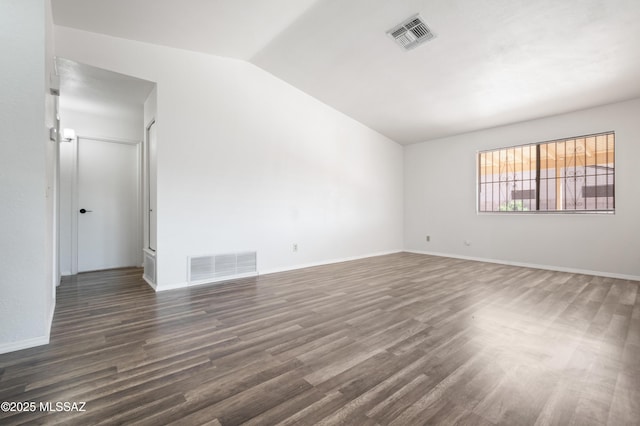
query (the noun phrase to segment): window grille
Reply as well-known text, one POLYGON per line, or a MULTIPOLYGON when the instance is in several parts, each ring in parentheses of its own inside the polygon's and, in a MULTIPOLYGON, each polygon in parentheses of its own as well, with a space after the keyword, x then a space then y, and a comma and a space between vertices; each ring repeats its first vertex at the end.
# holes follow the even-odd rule
POLYGON ((615 135, 613 131, 597 134, 478 152, 478 212, 615 212, 615 135))

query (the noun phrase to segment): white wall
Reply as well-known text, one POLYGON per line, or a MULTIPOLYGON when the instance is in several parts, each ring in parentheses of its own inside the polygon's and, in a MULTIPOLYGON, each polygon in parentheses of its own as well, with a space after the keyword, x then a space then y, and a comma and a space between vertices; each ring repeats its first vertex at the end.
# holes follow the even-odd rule
POLYGON ((151 122, 156 118, 157 112, 157 87, 154 87, 152 91, 149 94, 145 102, 143 107, 144 111, 144 128, 146 129, 151 122))
POLYGON ((56 51, 58 55, 83 63, 157 82, 158 146, 158 288, 183 284, 186 280, 187 256, 257 249, 260 273, 303 265, 400 250, 402 246, 402 214, 403 204, 402 147, 249 63, 126 40, 64 28, 56 27, 56 51), (299 252, 292 252, 293 243, 298 243, 299 252))
MULTIPOLYGON (((73 108, 76 102, 65 102, 65 96, 62 92, 60 102, 60 108, 61 128, 73 128, 78 136, 103 138, 107 139, 143 141, 143 107, 134 108, 128 105, 118 105, 112 102, 107 105, 97 105, 89 110, 106 111, 110 113, 100 115, 77 110, 73 108)), ((60 270, 62 275, 70 275, 72 271, 72 239, 76 237, 72 232, 72 218, 77 214, 72 206, 74 186, 73 182, 76 164, 77 140, 70 142, 60 142, 60 270)))
POLYGON ((405 248, 410 250, 534 265, 542 265, 553 269, 590 271, 604 275, 640 278, 640 189, 638 174, 640 170, 640 99, 626 102, 427 142, 405 147, 405 248), (524 215, 476 214, 476 151, 602 132, 611 130, 616 131, 616 215, 598 214, 564 214, 524 215), (466 247, 463 240, 469 240, 472 244, 466 247), (431 242, 426 242, 426 235, 431 235, 431 242))
POLYGON ((47 0, 5 0, 0 3, 0 51, 5 59, 0 69, 0 158, 0 296, 0 353, 36 345, 48 342, 51 317, 54 305, 52 283, 52 257, 53 241, 51 222, 46 215, 51 212, 52 187, 50 167, 47 163, 52 151, 46 126, 52 120, 46 109, 47 73, 47 60, 45 23, 50 22, 47 0))

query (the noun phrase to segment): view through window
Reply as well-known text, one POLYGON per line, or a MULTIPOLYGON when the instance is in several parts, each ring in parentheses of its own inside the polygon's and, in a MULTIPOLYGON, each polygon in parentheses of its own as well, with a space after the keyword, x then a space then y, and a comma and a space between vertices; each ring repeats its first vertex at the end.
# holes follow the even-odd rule
POLYGON ((604 133, 480 152, 478 156, 478 212, 615 212, 615 132, 604 133))

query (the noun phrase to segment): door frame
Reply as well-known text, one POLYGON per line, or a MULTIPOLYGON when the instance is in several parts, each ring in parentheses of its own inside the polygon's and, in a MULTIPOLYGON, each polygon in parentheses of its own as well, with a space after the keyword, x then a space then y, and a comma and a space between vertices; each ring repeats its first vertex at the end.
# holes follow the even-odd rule
MULTIPOLYGON (((143 199, 142 210, 143 208, 142 237, 143 238, 142 245, 143 249, 155 254, 157 250, 157 245, 155 249, 151 249, 150 245, 151 198, 150 184, 151 180, 150 171, 150 161, 151 163, 149 144, 150 146, 150 139, 149 135, 151 127, 156 125, 156 120, 153 116, 145 127, 145 137, 143 145, 142 189, 143 199)), ((156 227, 157 225, 157 204, 156 206, 156 227)), ((157 176, 155 176, 156 182, 156 189, 157 187, 157 176)), ((156 141, 156 151, 157 149, 157 139, 156 141)), ((157 200, 157 190, 156 192, 156 202, 157 200)))
POLYGON ((90 140, 102 142, 132 145, 136 145, 136 175, 137 179, 136 186, 137 211, 138 211, 136 223, 137 229, 137 234, 136 243, 139 249, 139 258, 137 263, 142 265, 142 257, 143 239, 141 230, 143 229, 142 220, 142 150, 142 141, 108 137, 100 137, 84 135, 78 135, 71 141, 74 145, 72 148, 72 157, 73 167, 71 195, 72 193, 71 209, 71 274, 74 275, 78 274, 78 221, 79 199, 79 149, 81 140, 90 140))

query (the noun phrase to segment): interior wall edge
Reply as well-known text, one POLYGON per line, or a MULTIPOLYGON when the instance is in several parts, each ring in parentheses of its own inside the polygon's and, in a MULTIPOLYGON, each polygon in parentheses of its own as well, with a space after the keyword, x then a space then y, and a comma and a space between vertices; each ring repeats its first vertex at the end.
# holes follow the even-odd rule
POLYGON ((640 282, 640 276, 603 271, 585 270, 585 269, 565 267, 553 265, 544 265, 532 263, 512 261, 497 259, 479 257, 437 252, 408 249, 403 252, 418 254, 474 261, 529 268, 545 270, 557 272, 562 272, 587 275, 618 279, 630 280, 640 282))
POLYGON ((384 251, 366 254, 364 255, 351 256, 347 257, 300 264, 278 268, 270 268, 259 272, 259 275, 265 275, 307 268, 311 267, 320 266, 356 260, 393 254, 403 252, 403 249, 394 249, 392 250, 384 251))
POLYGON ((16 351, 27 349, 34 347, 45 345, 49 344, 50 339, 49 336, 49 331, 47 331, 47 334, 42 336, 16 341, 5 343, 0 344, 0 354, 3 354, 16 351))

